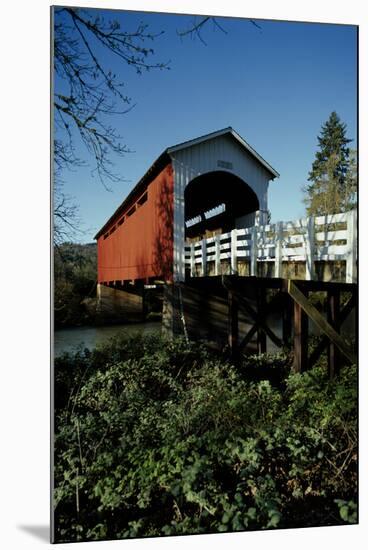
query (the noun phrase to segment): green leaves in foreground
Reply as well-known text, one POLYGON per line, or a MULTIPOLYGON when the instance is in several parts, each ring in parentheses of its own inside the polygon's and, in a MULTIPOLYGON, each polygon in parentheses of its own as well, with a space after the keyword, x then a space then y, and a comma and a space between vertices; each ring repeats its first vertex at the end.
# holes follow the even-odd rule
MULTIPOLYGON (((356 522, 356 368, 343 369, 339 379, 330 383, 321 368, 302 375, 287 375, 281 384, 272 385, 267 378, 268 369, 272 371, 272 356, 250 359, 240 369, 213 356, 200 345, 165 341, 156 336, 117 340, 96 350, 58 359, 55 366, 56 392, 55 479, 54 503, 57 541, 84 540, 276 528, 356 522), (261 364, 264 377, 255 376, 255 363, 261 364)), ((279 355, 273 360, 287 371, 288 359, 279 355)))
POLYGON ((335 499, 335 503, 337 504, 339 508, 339 512, 341 517, 344 522, 352 523, 353 524, 357 522, 357 505, 354 501, 350 501, 348 502, 344 500, 339 499, 335 499))

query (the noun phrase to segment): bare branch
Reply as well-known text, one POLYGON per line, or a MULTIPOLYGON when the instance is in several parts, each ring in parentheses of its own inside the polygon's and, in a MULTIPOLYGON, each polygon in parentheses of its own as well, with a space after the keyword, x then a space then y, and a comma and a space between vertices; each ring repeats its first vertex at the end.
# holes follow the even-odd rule
POLYGON ((122 31, 119 20, 106 21, 101 17, 94 17, 91 11, 72 8, 55 8, 54 47, 55 92, 54 97, 54 170, 55 192, 55 241, 61 242, 63 238, 70 238, 77 230, 78 224, 77 209, 73 204, 71 198, 64 195, 61 189, 61 175, 64 170, 72 170, 88 164, 75 153, 78 140, 83 144, 91 160, 91 176, 96 175, 106 190, 111 190, 106 183, 122 181, 122 176, 113 171, 113 158, 131 152, 123 142, 123 138, 108 121, 109 116, 122 116, 135 107, 130 98, 124 91, 124 85, 108 67, 109 57, 116 56, 139 73, 144 70, 169 68, 167 63, 150 63, 154 50, 146 45, 147 41, 151 42, 163 33, 149 33, 147 25, 140 23, 133 32, 122 31), (104 48, 105 53, 102 57, 97 47, 104 48))
MULTIPOLYGON (((191 25, 188 29, 179 31, 177 29, 177 34, 182 38, 188 36, 194 39, 196 37, 205 45, 207 45, 201 33, 203 29, 208 22, 212 21, 214 27, 218 28, 222 32, 227 35, 227 32, 219 22, 217 18, 212 16, 203 16, 198 22, 196 17, 192 22, 191 25)), ((262 27, 253 20, 249 19, 249 22, 261 31, 262 31, 262 27)))
POLYGON ((202 18, 198 24, 195 19, 191 26, 191 27, 184 31, 178 31, 177 29, 177 34, 182 38, 189 35, 193 39, 196 35, 204 45, 207 45, 205 41, 203 39, 201 35, 201 28, 213 18, 209 16, 202 18))
POLYGON ((252 24, 262 32, 262 27, 253 20, 251 19, 248 21, 252 24))

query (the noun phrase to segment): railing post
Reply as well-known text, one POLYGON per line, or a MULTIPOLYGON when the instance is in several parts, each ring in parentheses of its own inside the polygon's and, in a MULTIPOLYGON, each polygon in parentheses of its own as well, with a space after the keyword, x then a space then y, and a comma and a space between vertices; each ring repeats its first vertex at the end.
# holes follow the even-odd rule
POLYGON ((357 258, 357 210, 353 210, 347 213, 347 248, 346 271, 346 283, 357 283, 357 268, 356 264, 357 258))
POLYGON ((237 272, 237 231, 238 230, 234 229, 231 232, 231 274, 236 274, 237 272))
POLYGON ((217 275, 217 276, 221 274, 221 268, 220 249, 220 235, 216 235, 215 238, 215 275, 217 275))
POLYGON ((195 244, 193 241, 190 246, 190 271, 191 277, 194 277, 196 275, 195 270, 195 244))
POLYGON ((275 271, 274 276, 278 278, 282 276, 282 251, 283 229, 283 222, 277 222, 275 225, 275 271))
POLYGON ((305 247, 306 251, 306 280, 314 280, 314 253, 315 225, 314 227, 315 221, 313 216, 307 218, 306 231, 305 247))
POLYGON ((250 275, 252 276, 256 276, 257 274, 257 258, 258 254, 257 237, 258 228, 257 226, 253 226, 252 230, 251 247, 250 269, 250 275))
POLYGON ((202 239, 201 243, 202 245, 201 249, 202 253, 202 276, 206 276, 207 272, 207 254, 206 239, 202 239))

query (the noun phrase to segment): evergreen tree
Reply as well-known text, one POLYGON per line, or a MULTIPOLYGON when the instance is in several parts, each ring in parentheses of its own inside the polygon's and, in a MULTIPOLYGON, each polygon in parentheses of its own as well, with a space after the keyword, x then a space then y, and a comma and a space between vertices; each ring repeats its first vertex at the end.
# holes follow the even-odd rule
POLYGON ((352 141, 346 137, 346 124, 342 123, 335 110, 322 127, 318 140, 319 149, 316 154, 308 179, 311 183, 304 189, 306 194, 305 201, 308 215, 316 215, 331 214, 347 210, 353 207, 356 193, 356 170, 354 160, 347 145, 352 141))

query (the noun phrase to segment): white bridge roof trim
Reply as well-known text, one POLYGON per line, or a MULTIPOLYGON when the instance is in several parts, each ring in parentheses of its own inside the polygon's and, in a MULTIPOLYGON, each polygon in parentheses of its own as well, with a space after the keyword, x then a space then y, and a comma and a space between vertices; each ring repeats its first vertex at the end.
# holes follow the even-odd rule
POLYGON ((236 141, 254 157, 272 174, 273 178, 281 176, 267 161, 266 161, 231 127, 226 128, 222 129, 176 145, 170 147, 165 150, 169 155, 177 151, 188 148, 209 140, 228 134, 232 136, 236 141))

